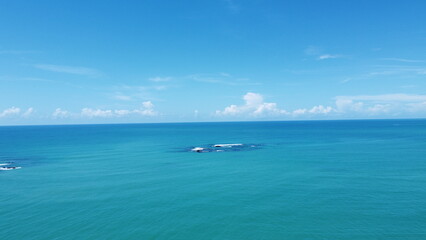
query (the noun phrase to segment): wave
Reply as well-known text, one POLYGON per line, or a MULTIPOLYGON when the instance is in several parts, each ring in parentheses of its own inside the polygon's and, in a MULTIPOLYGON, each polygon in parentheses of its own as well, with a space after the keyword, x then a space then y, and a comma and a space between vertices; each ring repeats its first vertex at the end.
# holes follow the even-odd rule
POLYGON ((243 144, 239 143, 235 143, 233 144, 216 144, 212 146, 215 147, 230 147, 239 146, 243 146, 243 144))
POLYGON ((21 169, 21 167, 0 167, 0 170, 5 171, 12 170, 21 169))

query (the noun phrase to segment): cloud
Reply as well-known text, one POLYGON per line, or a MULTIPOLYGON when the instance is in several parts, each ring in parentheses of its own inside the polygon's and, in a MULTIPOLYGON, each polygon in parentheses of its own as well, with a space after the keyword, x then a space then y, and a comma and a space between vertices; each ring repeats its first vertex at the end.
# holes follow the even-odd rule
POLYGON ((129 114, 133 111, 127 110, 114 110, 114 113, 119 116, 124 116, 129 114))
POLYGON ((18 115, 20 114, 21 110, 20 108, 12 107, 7 109, 6 109, 2 112, 0 113, 0 117, 5 117, 9 116, 18 115))
POLYGON ((155 110, 154 112, 154 104, 150 101, 146 101, 142 103, 142 109, 138 109, 134 110, 134 114, 135 113, 145 116, 156 116, 158 114, 155 110))
POLYGON ((317 61, 318 60, 322 60, 339 58, 343 57, 342 55, 338 54, 332 54, 324 53, 322 49, 315 46, 308 46, 304 51, 305 54, 311 56, 316 56, 317 61))
POLYGON ((314 106, 313 108, 309 110, 309 113, 316 114, 327 114, 333 111, 333 108, 329 106, 325 107, 322 105, 317 105, 319 106, 314 106))
POLYGON ((84 117, 94 118, 103 117, 101 118, 116 117, 121 117, 134 115, 147 116, 157 116, 158 114, 159 113, 154 110, 154 104, 150 101, 145 101, 144 103, 143 101, 141 108, 130 110, 126 109, 122 109, 112 110, 111 109, 105 110, 99 109, 83 108, 80 114, 80 115, 84 117))
POLYGON ((65 118, 70 116, 70 113, 67 111, 60 109, 62 108, 58 108, 52 113, 52 117, 55 118, 65 118))
POLYGON ((320 60, 333 59, 342 57, 340 55, 324 54, 317 57, 319 58, 316 59, 320 60))
POLYGON ((352 113, 373 115, 384 114, 393 114, 391 115, 409 113, 421 114, 426 112, 426 95, 410 94, 397 93, 395 94, 369 95, 343 96, 338 96, 335 98, 336 102, 336 106, 337 112, 342 113, 352 113))
POLYGON ((335 109, 329 106, 325 107, 322 105, 317 105, 319 106, 315 106, 310 109, 303 108, 299 109, 297 109, 291 112, 291 115, 296 116, 298 116, 308 114, 315 114, 313 115, 324 114, 322 115, 328 114, 334 111, 335 111, 335 109))
POLYGON ((342 80, 339 82, 342 84, 344 84, 351 81, 353 79, 351 78, 346 78, 342 80))
POLYGON ((338 112, 344 112, 351 111, 360 112, 363 108, 364 104, 361 102, 355 102, 351 99, 339 98, 338 96, 335 103, 338 112))
POLYGON ((154 106, 152 102, 150 101, 146 101, 142 103, 142 106, 147 109, 152 109, 154 106))
POLYGON ((90 77, 98 77, 102 75, 102 73, 95 69, 83 67, 69 66, 56 65, 48 64, 37 64, 33 67, 40 69, 53 72, 65 73, 78 75, 82 75, 90 77))
POLYGON ((392 109, 392 105, 390 104, 376 104, 372 106, 367 108, 366 111, 372 114, 389 113, 392 109))
POLYGON ((22 115, 24 117, 28 117, 34 112, 34 108, 31 107, 27 109, 22 115))
POLYGON ((158 77, 153 77, 148 79, 149 81, 156 82, 167 82, 172 80, 172 77, 160 77, 156 76, 158 77))
POLYGON ((216 113, 217 116, 224 116, 245 114, 253 116, 274 115, 286 114, 286 111, 278 108, 276 103, 270 103, 264 102, 263 95, 256 93, 249 92, 242 97, 246 104, 240 106, 236 105, 231 105, 225 108, 223 111, 217 110, 216 113))
POLYGON ((216 116, 232 116, 243 115, 255 117, 274 116, 280 116, 299 117, 303 115, 326 115, 337 111, 330 106, 317 105, 309 109, 305 108, 300 108, 293 111, 287 111, 283 109, 278 108, 277 103, 272 103, 264 102, 263 95, 256 93, 249 92, 243 96, 243 100, 245 101, 245 105, 230 105, 226 107, 222 111, 218 110, 216 112, 216 116))
POLYGON ((113 114, 112 110, 105 110, 95 109, 87 108, 83 108, 81 112, 81 115, 84 116, 91 118, 96 117, 112 117, 113 115, 113 114))
POLYGON ((29 108, 24 112, 22 112, 20 108, 15 107, 11 107, 11 108, 6 109, 1 112, 0 113, 0 118, 5 117, 13 117, 11 116, 25 117, 25 118, 30 116, 34 111, 34 108, 31 107, 29 108))
POLYGON ((292 111, 283 110, 278 107, 277 103, 273 103, 265 102, 261 94, 249 92, 243 96, 244 104, 240 105, 233 104, 226 107, 222 110, 218 110, 215 112, 217 116, 223 116, 234 117, 238 116, 255 117, 259 117, 276 116, 302 118, 322 115, 323 116, 345 117, 391 116, 396 116, 404 114, 408 114, 422 116, 426 113, 426 95, 397 93, 393 94, 369 95, 335 96, 335 106, 317 105, 310 108, 298 108, 292 111))

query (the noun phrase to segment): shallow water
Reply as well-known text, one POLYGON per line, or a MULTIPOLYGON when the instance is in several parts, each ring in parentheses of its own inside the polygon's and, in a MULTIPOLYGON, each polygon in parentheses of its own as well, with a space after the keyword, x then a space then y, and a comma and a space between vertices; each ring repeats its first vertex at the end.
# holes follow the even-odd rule
POLYGON ((158 124, 0 127, 0 162, 23 167, 17 170, 0 171, 0 228, 4 239, 426 239, 426 120, 370 120, 366 121, 326 121, 158 124), (255 150, 196 153, 189 150, 193 147, 228 143, 256 144, 255 150))

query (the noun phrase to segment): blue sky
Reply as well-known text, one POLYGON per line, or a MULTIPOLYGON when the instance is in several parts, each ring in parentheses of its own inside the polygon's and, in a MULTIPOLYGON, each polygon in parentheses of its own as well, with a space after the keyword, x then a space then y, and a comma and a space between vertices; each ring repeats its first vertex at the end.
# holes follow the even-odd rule
POLYGON ((259 1, 220 0, 202 1, 28 1, 12 0, 0 2, 0 125, 151 122, 338 119, 383 118, 426 118, 426 5, 426 1, 259 1))

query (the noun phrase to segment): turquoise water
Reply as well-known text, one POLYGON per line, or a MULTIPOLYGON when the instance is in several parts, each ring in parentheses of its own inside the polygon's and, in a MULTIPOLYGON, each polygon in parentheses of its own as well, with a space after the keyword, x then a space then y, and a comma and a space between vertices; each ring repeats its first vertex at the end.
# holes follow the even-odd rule
POLYGON ((0 162, 23 167, 17 170, 0 171, 0 221, 1 239, 233 239, 426 239, 426 120, 372 120, 364 121, 251 122, 233 123, 138 124, 114 125, 39 126, 0 127, 0 162), (256 148, 237 151, 198 153, 188 151, 193 147, 214 145, 220 143, 255 144, 256 148))

